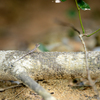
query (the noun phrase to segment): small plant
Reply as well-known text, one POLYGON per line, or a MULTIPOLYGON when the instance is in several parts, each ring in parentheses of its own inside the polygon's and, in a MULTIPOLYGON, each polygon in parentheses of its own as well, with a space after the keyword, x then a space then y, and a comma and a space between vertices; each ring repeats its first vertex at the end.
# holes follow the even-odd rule
MULTIPOLYGON (((82 0, 75 0, 76 6, 78 10, 79 18, 82 30, 82 32, 81 34, 79 30, 78 30, 73 26, 67 23, 67 24, 64 23, 60 21, 58 21, 60 25, 61 24, 65 26, 70 26, 73 30, 74 28, 74 32, 75 31, 78 33, 79 37, 80 38, 84 48, 85 55, 86 65, 87 75, 90 85, 94 90, 97 96, 97 100, 100 100, 98 91, 95 84, 91 78, 90 72, 88 64, 87 50, 83 37, 84 36, 89 37, 96 33, 100 30, 100 28, 94 32, 90 34, 89 35, 85 34, 85 32, 82 21, 80 11, 80 9, 85 10, 91 10, 90 6, 85 2, 82 0)), ((67 1, 65 0, 58 0, 61 2, 67 1)))

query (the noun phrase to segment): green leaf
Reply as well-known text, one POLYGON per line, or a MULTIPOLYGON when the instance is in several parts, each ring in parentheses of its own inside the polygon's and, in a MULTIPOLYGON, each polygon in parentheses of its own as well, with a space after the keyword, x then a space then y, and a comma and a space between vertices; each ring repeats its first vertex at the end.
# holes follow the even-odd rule
POLYGON ((78 0, 77 3, 78 1, 78 6, 83 10, 90 10, 91 9, 89 5, 82 0, 78 0))
POLYGON ((45 46, 43 44, 39 43, 40 44, 39 49, 44 52, 48 52, 50 50, 47 50, 45 46))
POLYGON ((62 2, 67 1, 65 0, 59 0, 62 2))

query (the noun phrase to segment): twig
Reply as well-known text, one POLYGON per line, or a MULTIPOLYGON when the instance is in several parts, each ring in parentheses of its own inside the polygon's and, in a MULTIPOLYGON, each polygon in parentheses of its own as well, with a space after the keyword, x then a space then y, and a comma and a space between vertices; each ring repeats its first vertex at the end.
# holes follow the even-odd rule
POLYGON ((34 52, 40 45, 41 44, 36 44, 35 48, 30 51, 23 56, 18 59, 14 62, 13 63, 13 64, 18 61, 22 59, 26 56, 34 52))
POLYGON ((26 72, 21 72, 17 77, 16 75, 17 79, 18 79, 22 81, 23 83, 24 84, 28 87, 32 89, 34 91, 41 96, 43 96, 41 97, 45 100, 56 100, 54 97, 41 86, 35 81, 31 78, 29 76, 26 72))
POLYGON ((17 95, 10 98, 4 100, 8 100, 16 97, 24 91, 26 89, 24 89, 17 94, 17 95))
POLYGON ((100 27, 99 29, 92 33, 86 36, 89 37, 98 32, 99 30, 100 32, 100 27))
MULTIPOLYGON (((88 62, 87 53, 87 51, 85 43, 83 39, 84 34, 79 34, 79 38, 81 39, 85 52, 85 56, 86 64, 87 74, 90 85, 93 89, 97 95, 97 100, 100 100, 99 95, 99 93, 97 89, 95 84, 91 78, 90 73, 88 62)), ((85 34, 85 36, 86 36, 86 35, 85 34)))
POLYGON ((2 92, 8 89, 15 88, 15 87, 24 86, 22 85, 13 85, 15 86, 5 87, 7 88, 3 88, 1 89, 0 87, 0 92, 2 92))
POLYGON ((80 34, 80 31, 77 29, 72 25, 70 23, 66 23, 58 19, 55 19, 55 22, 60 25, 65 26, 73 28, 72 29, 80 34))

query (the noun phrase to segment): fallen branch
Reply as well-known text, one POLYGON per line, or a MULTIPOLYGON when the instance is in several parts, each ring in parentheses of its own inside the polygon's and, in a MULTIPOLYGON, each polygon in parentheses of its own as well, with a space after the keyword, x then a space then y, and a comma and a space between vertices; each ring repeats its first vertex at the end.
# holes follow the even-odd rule
MULTIPOLYGON (((55 98, 50 95, 52 94, 50 94, 38 84, 33 80, 48 79, 60 79, 58 78, 65 79, 71 79, 72 75, 73 76, 76 78, 87 78, 86 64, 85 59, 85 53, 83 52, 41 52, 37 53, 37 52, 27 56, 16 62, 16 60, 26 54, 26 52, 22 51, 18 51, 11 50, 7 51, 0 51, 0 80, 12 80, 16 81, 16 80, 21 82, 39 94, 45 99, 43 100, 56 100, 55 98), (14 62, 16 63, 13 63, 14 62)), ((90 70, 91 78, 98 79, 100 75, 100 52, 90 51, 92 52, 87 52, 88 59, 88 63, 90 70)))

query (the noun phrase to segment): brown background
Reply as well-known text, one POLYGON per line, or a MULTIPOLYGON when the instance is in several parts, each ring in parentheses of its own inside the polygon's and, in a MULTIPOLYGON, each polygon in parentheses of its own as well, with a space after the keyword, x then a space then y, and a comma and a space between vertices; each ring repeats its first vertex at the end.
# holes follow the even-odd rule
MULTIPOLYGON (((81 31, 80 23, 79 22, 78 15, 76 7, 75 2, 74 0, 68 0, 59 4, 57 4, 52 0, 0 0, 0 49, 20 49, 20 46, 24 51, 24 48, 28 48, 28 46, 31 42, 42 42, 42 40, 45 40, 42 35, 43 34, 47 35, 47 31, 53 30, 54 28, 56 32, 59 28, 59 24, 58 26, 54 21, 56 17, 57 18, 65 22, 71 23, 72 24, 81 31), (68 15, 68 11, 70 11, 71 10, 75 10, 76 15, 72 18, 68 15), (42 37, 41 41, 40 41, 39 37, 42 37)), ((88 0, 84 0, 90 5, 91 9, 90 11, 82 11, 81 9, 81 12, 84 28, 90 32, 94 32, 96 30, 100 27, 100 5, 99 0, 94 1, 88 0)), ((49 38, 48 42, 50 40, 49 38)), ((64 33, 59 33, 62 34, 64 33)), ((60 31, 62 31, 61 29, 60 31)))

